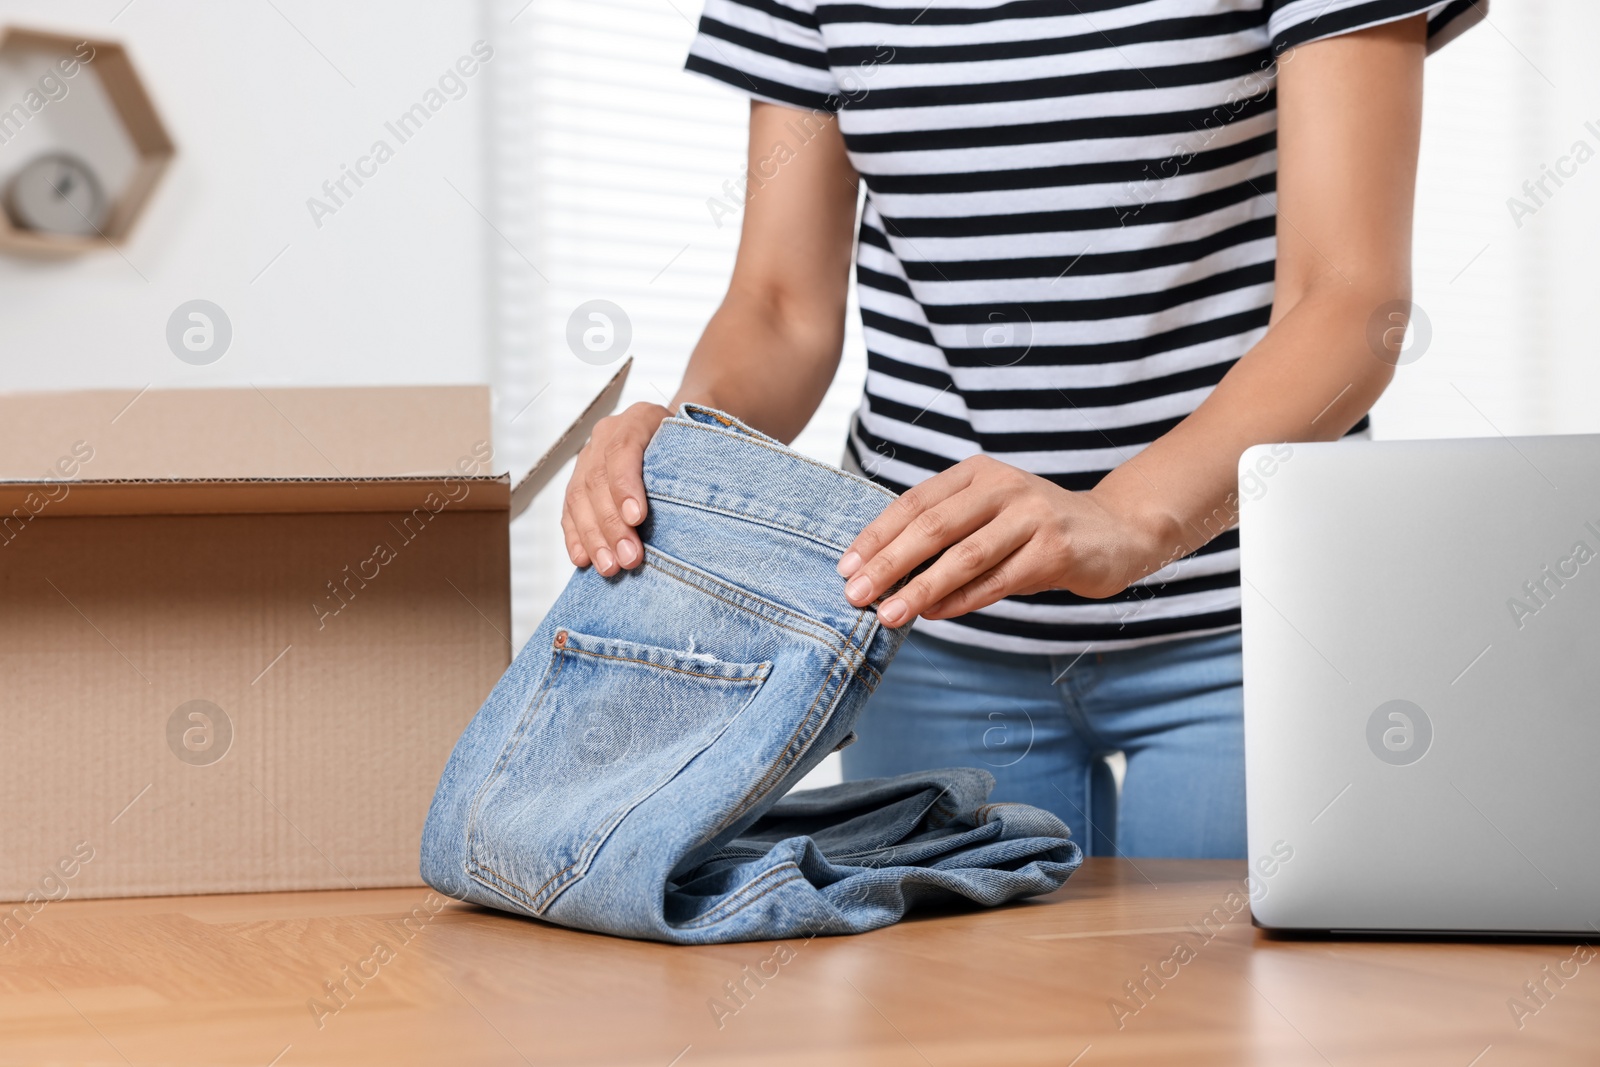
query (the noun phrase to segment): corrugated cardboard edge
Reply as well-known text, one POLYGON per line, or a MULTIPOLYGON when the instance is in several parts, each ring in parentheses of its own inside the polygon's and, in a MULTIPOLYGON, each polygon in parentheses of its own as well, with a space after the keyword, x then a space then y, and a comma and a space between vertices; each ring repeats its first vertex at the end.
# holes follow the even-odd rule
POLYGON ((527 473, 515 482, 510 494, 510 518, 515 519, 523 512, 559 469, 579 452, 588 439, 598 421, 614 411, 633 361, 630 356, 600 392, 527 473))
POLYGON ((503 474, 483 476, 426 475, 343 478, 147 478, 20 481, 0 480, 0 543, 14 526, 37 517, 63 518, 91 515, 107 516, 308 513, 408 511, 422 506, 435 513, 445 505, 455 510, 497 510, 508 506, 509 478, 503 474), (434 507, 429 497, 446 502, 434 507))

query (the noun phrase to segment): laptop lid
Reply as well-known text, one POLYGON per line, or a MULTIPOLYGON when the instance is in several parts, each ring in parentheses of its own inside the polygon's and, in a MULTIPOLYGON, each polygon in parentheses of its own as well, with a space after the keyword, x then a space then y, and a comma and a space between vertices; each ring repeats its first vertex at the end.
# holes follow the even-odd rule
POLYGON ((1600 932, 1600 494, 1600 435, 1456 440, 1282 444, 1249 449, 1240 462, 1244 696, 1251 898, 1255 921, 1268 928, 1405 932, 1600 932))

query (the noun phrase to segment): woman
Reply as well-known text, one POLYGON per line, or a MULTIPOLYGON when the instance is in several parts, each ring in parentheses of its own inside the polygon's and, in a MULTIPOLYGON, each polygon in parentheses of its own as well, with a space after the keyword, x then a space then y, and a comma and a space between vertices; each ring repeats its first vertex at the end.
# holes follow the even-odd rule
MULTIPOLYGON (((783 441, 793 439, 816 411, 840 360, 859 181, 867 188, 854 256, 869 359, 868 384, 847 444, 846 464, 902 494, 839 560, 847 599, 863 606, 932 559, 877 609, 883 624, 916 626, 864 713, 843 767, 850 778, 953 765, 988 765, 998 780, 993 799, 1023 801, 1057 812, 1090 854, 1243 857, 1245 845, 1237 550, 1238 458, 1251 444, 1332 439, 1366 431, 1366 413, 1391 378, 1410 295, 1410 239, 1425 54, 1482 16, 1483 3, 1394 0, 1013 0, 1002 2, 708 0, 687 67, 751 94, 750 171, 737 266, 673 400, 720 407, 783 441), (1105 758, 1116 751, 1128 759, 1120 798, 1105 758)), ((609 575, 643 561, 641 454, 668 408, 640 403, 599 424, 568 487, 563 524, 572 561, 609 575)), ((1292 445, 1278 445, 1273 463, 1292 463, 1292 445)), ((1248 484, 1271 491, 1265 467, 1248 484)))

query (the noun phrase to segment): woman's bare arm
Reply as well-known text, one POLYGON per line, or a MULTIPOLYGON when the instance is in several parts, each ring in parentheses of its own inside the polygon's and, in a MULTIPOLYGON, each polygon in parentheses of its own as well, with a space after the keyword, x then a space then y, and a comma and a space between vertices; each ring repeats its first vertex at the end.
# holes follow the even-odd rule
POLYGON ((1096 492, 1108 505, 1142 517, 1141 524, 1159 536, 1160 552, 1172 559, 1204 544, 1237 516, 1236 464, 1244 449, 1259 442, 1335 440, 1357 422, 1388 386, 1399 351, 1382 360, 1370 345, 1369 324, 1382 307, 1410 299, 1412 214, 1420 132, 1425 19, 1421 16, 1300 47, 1282 57, 1278 79, 1278 209, 1276 287, 1270 328, 1192 415, 1106 478, 1096 492))
MULTIPOLYGON (((697 344, 672 404, 699 403, 725 410, 779 440, 792 441, 814 414, 836 372, 841 354, 858 184, 834 119, 758 101, 750 112, 749 186, 736 261, 727 294, 697 344)), ((600 422, 580 455, 564 501, 562 523, 571 559, 579 567, 593 565, 605 576, 637 565, 643 558, 635 526, 645 518, 648 506, 642 480, 642 453, 670 408, 642 402, 600 422)))

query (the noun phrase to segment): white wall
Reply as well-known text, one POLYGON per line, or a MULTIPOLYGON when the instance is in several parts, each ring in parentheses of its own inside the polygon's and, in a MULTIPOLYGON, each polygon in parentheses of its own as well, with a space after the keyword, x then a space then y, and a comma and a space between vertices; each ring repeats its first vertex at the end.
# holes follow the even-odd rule
POLYGON ((1514 221, 1506 201, 1514 196, 1530 203, 1521 186, 1583 142, 1600 154, 1600 69, 1592 53, 1600 34, 1600 7, 1591 0, 1493 0, 1488 23, 1475 28, 1428 60, 1424 126, 1415 236, 1415 300, 1432 322, 1432 340, 1421 356, 1399 368, 1395 382, 1373 411, 1377 437, 1429 437, 1600 431, 1600 345, 1593 316, 1600 275, 1600 156, 1579 168, 1533 215, 1514 221))
MULTIPOLYGON (((87 0, 69 5, 41 0, 3 0, 0 22, 124 41, 178 144, 178 158, 126 249, 54 264, 0 257, 0 371, 5 389, 291 383, 488 381, 488 227, 463 197, 485 205, 484 142, 492 60, 407 143, 399 144, 383 125, 413 103, 479 38, 493 38, 476 0, 206 2, 195 0, 87 0), (232 347, 217 363, 196 367, 176 359, 165 342, 166 319, 176 306, 198 297, 222 306, 234 325, 232 347), (396 155, 318 229, 305 202, 382 136, 391 141, 396 155)), ((28 147, 22 138, 0 146, 0 175, 10 174, 28 147)))

